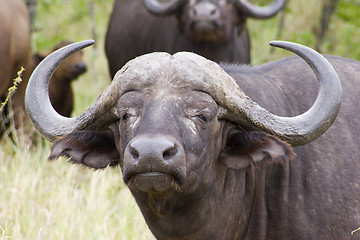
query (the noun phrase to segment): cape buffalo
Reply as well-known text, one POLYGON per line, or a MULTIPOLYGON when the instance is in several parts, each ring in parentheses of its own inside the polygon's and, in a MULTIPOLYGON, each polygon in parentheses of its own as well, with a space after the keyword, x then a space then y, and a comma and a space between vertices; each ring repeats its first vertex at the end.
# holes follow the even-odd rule
POLYGON ((116 0, 113 9, 106 36, 105 47, 111 75, 113 77, 118 70, 128 61, 140 55, 156 51, 162 51, 173 53, 180 51, 192 51, 214 61, 234 61, 244 63, 250 63, 250 47, 249 34, 246 25, 246 17, 258 18, 270 18, 283 8, 286 0, 275 0, 267 6, 261 7, 255 6, 245 0, 171 0, 164 1, 156 0, 116 0))
POLYGON ((50 103, 46 86, 54 67, 73 52, 94 42, 86 41, 68 46, 47 57, 32 74, 26 93, 26 107, 31 120, 41 134, 53 143, 49 160, 65 155, 74 163, 82 164, 96 169, 120 165, 123 178, 133 195, 150 229, 157 239, 351 239, 360 237, 350 233, 360 225, 360 140, 358 136, 360 109, 356 105, 360 100, 360 89, 359 85, 360 63, 352 60, 334 56, 325 57, 306 47, 290 42, 274 42, 270 44, 293 51, 307 62, 298 57, 289 57, 255 67, 236 65, 219 65, 194 53, 182 52, 171 55, 167 53, 154 53, 141 56, 127 63, 116 75, 112 83, 84 113, 74 118, 66 118, 56 113, 50 103))

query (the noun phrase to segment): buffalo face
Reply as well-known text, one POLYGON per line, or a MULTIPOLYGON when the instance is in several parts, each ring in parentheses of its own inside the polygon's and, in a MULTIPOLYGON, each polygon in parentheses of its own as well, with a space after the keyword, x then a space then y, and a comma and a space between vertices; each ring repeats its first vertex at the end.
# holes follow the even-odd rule
POLYGON ((262 162, 273 161, 277 162, 292 156, 292 152, 287 144, 265 133, 244 131, 236 124, 223 118, 227 111, 218 102, 217 96, 206 87, 201 88, 204 79, 220 77, 209 73, 195 73, 202 67, 212 68, 216 66, 225 74, 217 65, 210 63, 200 66, 195 62, 199 59, 191 54, 183 53, 179 55, 180 63, 168 54, 158 53, 160 57, 158 63, 153 63, 151 54, 132 61, 115 76, 115 81, 122 84, 118 92, 112 112, 114 119, 110 124, 108 128, 101 131, 83 131, 71 133, 60 138, 54 143, 49 159, 54 159, 60 156, 68 156, 72 162, 79 163, 95 168, 101 168, 111 165, 120 164, 124 181, 135 195, 141 195, 153 194, 169 197, 173 194, 179 194, 192 195, 200 191, 208 192, 214 185, 219 175, 228 168, 246 170, 250 167, 262 162), (182 61, 191 61, 193 66, 182 64, 182 61), (162 71, 167 66, 167 71, 162 71), (183 70, 188 69, 188 74, 183 70))
POLYGON ((230 1, 196 1, 194 0, 187 3, 179 19, 179 23, 180 29, 186 33, 194 42, 222 43, 226 43, 230 41, 233 27, 238 24, 237 14, 235 9, 230 1))
POLYGON ((285 0, 276 0, 266 6, 261 7, 253 5, 247 1, 239 0, 170 0, 166 1, 152 0, 143 0, 148 11, 156 15, 168 15, 175 14, 178 19, 178 26, 181 32, 184 32, 193 41, 197 43, 208 43, 227 44, 231 39, 235 28, 245 28, 246 17, 261 18, 268 18, 274 15, 285 6, 285 0))
POLYGON ((293 156, 293 152, 288 144, 265 133, 244 131, 235 124, 220 118, 224 111, 216 102, 210 94, 197 90, 165 87, 161 84, 140 89, 124 89, 125 93, 120 98, 114 111, 119 120, 104 131, 90 131, 71 133, 55 141, 49 158, 54 159, 60 156, 68 156, 72 162, 86 165, 96 169, 120 164, 124 181, 138 201, 143 201, 155 212, 162 215, 169 213, 165 202, 178 199, 180 194, 191 198, 200 194, 206 196, 219 181, 219 177, 224 175, 228 168, 237 170, 246 171, 263 163, 280 162, 293 156), (152 199, 149 204, 148 198, 152 199))
POLYGON ((124 180, 133 191, 139 190, 145 192, 163 192, 169 189, 173 191, 194 191, 197 176, 204 176, 203 170, 210 169, 207 162, 212 156, 212 151, 220 150, 221 144, 218 137, 221 124, 216 119, 218 112, 218 107, 214 100, 206 93, 195 91, 186 91, 178 89, 172 89, 166 92, 156 88, 127 93, 120 98, 118 112, 120 120, 118 127, 121 138, 118 142, 118 147, 121 157, 120 163, 122 167, 124 180), (134 99, 137 104, 133 104, 134 99))

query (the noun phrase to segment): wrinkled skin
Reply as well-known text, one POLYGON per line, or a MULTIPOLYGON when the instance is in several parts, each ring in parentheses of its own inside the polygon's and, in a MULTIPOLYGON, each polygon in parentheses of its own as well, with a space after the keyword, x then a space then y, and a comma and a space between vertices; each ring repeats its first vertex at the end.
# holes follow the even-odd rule
MULTIPOLYGON (((360 63, 347 59, 329 56, 328 58, 337 71, 342 82, 344 95, 341 110, 333 126, 319 139, 304 146, 292 148, 284 142, 266 133, 250 131, 221 118, 224 109, 215 102, 210 93, 196 89, 184 79, 174 78, 175 74, 159 64, 159 71, 150 71, 144 82, 139 76, 121 89, 122 94, 114 111, 119 119, 102 131, 79 131, 61 137, 54 143, 49 159, 66 156, 73 162, 83 164, 96 169, 119 164, 125 181, 136 200, 150 229, 157 239, 357 239, 358 235, 350 235, 351 231, 359 227, 360 219, 359 197, 360 141, 355 130, 360 127, 355 116, 360 115, 359 109, 352 103, 360 101, 360 87, 355 84, 360 71, 360 63)), ((291 57, 252 68, 240 66, 223 66, 228 73, 234 77, 240 87, 255 101, 278 115, 292 116, 307 110, 316 96, 317 84, 314 74, 299 58, 291 57)), ((125 76, 130 69, 124 68, 116 76, 125 76)))
POLYGON ((174 14, 169 16, 155 16, 147 11, 143 5, 142 0, 116 0, 114 6, 107 30, 105 46, 111 76, 114 77, 115 73, 127 62, 136 57, 147 53, 161 51, 172 53, 180 51, 189 51, 197 53, 211 60, 218 61, 250 63, 250 44, 249 37, 245 22, 245 15, 237 11, 231 1, 203 1, 212 3, 217 6, 216 19, 213 24, 202 24, 201 20, 196 25, 189 19, 195 19, 193 12, 189 10, 190 4, 192 5, 197 1, 187 1, 188 3, 174 14))

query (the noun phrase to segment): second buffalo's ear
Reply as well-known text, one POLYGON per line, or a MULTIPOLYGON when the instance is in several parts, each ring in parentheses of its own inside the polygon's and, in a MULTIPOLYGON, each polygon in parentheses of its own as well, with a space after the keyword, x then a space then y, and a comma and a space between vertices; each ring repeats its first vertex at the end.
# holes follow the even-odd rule
POLYGON ((114 166, 118 164, 119 160, 119 154, 116 148, 113 135, 111 131, 107 130, 108 131, 81 131, 68 134, 59 138, 53 143, 50 155, 49 154, 48 160, 53 160, 61 156, 64 156, 70 158, 70 162, 78 164, 82 164, 92 168, 97 169, 104 168, 108 166, 114 166))
POLYGON ((230 168, 239 170, 242 169, 247 169, 252 166, 262 163, 280 163, 287 159, 292 159, 295 155, 290 145, 271 135, 261 132, 251 132, 236 130, 234 130, 229 133, 226 146, 220 155, 220 161, 230 168))

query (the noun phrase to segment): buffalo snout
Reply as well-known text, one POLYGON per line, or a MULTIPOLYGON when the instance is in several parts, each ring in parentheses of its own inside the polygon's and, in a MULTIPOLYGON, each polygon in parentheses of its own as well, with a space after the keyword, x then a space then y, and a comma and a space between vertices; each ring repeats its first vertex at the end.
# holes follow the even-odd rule
POLYGON ((198 18, 200 19, 213 20, 217 20, 220 16, 220 12, 217 6, 212 3, 208 2, 203 2, 196 4, 191 11, 191 16, 196 19, 198 18))
POLYGON ((221 16, 220 11, 217 6, 212 3, 208 2, 202 2, 197 4, 191 9, 190 14, 190 25, 192 29, 193 30, 199 33, 216 31, 219 27, 221 19, 221 16))
POLYGON ((80 63, 76 63, 73 67, 74 73, 78 76, 86 72, 87 71, 87 67, 85 63, 83 62, 78 62, 80 63))
POLYGON ((132 186, 144 192, 162 192, 167 190, 172 187, 180 186, 185 182, 186 172, 186 163, 185 152, 182 146, 174 137, 167 135, 141 135, 134 138, 130 141, 125 149, 124 156, 123 174, 124 182, 130 186, 132 186))

